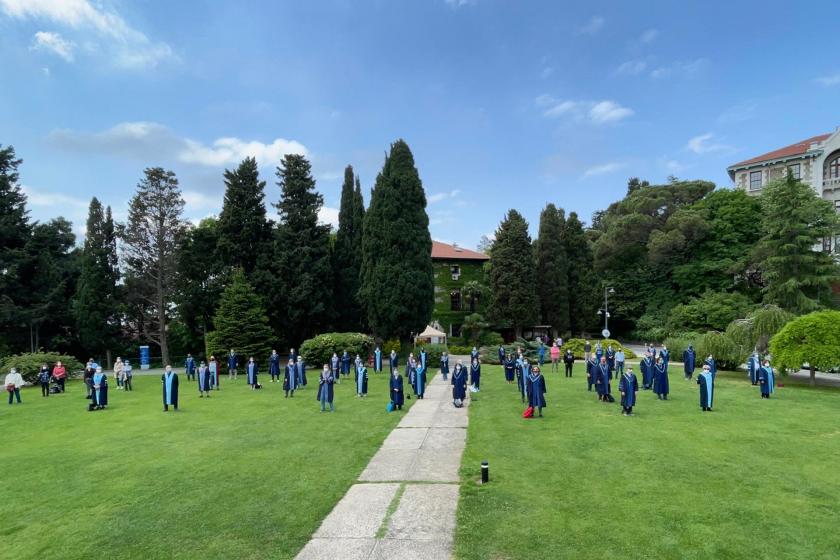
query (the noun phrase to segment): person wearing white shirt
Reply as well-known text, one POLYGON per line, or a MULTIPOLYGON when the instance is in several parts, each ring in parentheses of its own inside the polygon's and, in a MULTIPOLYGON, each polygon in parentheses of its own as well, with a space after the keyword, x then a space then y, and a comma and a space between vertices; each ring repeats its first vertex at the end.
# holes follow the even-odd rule
POLYGON ((8 404, 13 405, 13 398, 16 398, 18 404, 21 404, 20 389, 24 384, 24 381, 20 373, 19 374, 15 368, 12 368, 5 378, 5 387, 9 394, 9 399, 8 404))

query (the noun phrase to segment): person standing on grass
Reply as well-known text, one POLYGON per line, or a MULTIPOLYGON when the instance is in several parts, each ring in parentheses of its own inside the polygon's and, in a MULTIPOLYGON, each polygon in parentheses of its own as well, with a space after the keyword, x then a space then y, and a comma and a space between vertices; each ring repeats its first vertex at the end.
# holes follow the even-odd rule
POLYGON ((115 383, 116 381, 117 390, 123 389, 122 377, 123 363, 120 357, 117 357, 115 361, 113 369, 114 377, 115 383))
POLYGON ((575 357, 574 353, 571 349, 567 349, 564 354, 563 360, 565 367, 565 377, 571 378, 573 371, 573 366, 575 361, 575 357))
POLYGON ((66 369, 59 360, 54 366, 52 374, 58 385, 61 393, 65 392, 66 373, 66 369))
POLYGON ((42 390, 42 397, 49 397, 49 384, 51 376, 49 369, 46 363, 41 365, 38 376, 38 380, 42 390))
POLYGON ((695 352, 692 345, 689 345, 687 349, 683 353, 683 360, 685 376, 685 379, 688 380, 692 379, 693 373, 696 366, 696 357, 695 352))
POLYGON ((132 367, 129 360, 124 361, 123 374, 123 380, 124 390, 129 391, 133 391, 133 387, 132 383, 133 377, 133 372, 132 367))
MULTIPOLYGON (((169 412, 169 406, 173 406, 174 410, 178 411, 178 390, 179 384, 178 375, 172 369, 171 365, 167 365, 164 373, 161 377, 162 385, 163 412, 169 412)), ((199 372, 199 387, 200 393, 203 393, 201 386, 201 382, 202 376, 206 381, 207 375, 207 369, 202 363, 199 372)), ((209 385, 206 390, 208 398, 209 396, 209 385)))
POLYGON ((296 364, 296 369, 298 377, 298 387, 306 387, 307 383, 306 372, 306 366, 305 361, 302 355, 299 355, 296 364))
POLYGON ((453 370, 452 381, 451 380, 452 387, 453 405, 458 406, 458 403, 462 403, 466 400, 467 382, 467 373, 465 368, 459 359, 453 370))
POLYGON ((383 369, 382 362, 382 351, 378 345, 374 351, 374 369, 375 373, 381 373, 383 369))
POLYGON ((650 354, 652 360, 655 366, 656 356, 657 358, 655 347, 653 343, 648 343, 647 346, 647 350, 650 354))
POLYGON ((708 364, 704 364, 702 370, 698 376, 696 383, 699 385, 700 395, 700 405, 703 412, 712 410, 714 394, 714 376, 710 370, 708 364))
POLYGON ((666 366, 667 367, 669 363, 670 359, 670 355, 666 345, 664 344, 663 344, 659 354, 666 366))
POLYGON ((592 348, 591 344, 589 340, 585 340, 584 349, 585 360, 589 360, 592 349, 592 348))
POLYGON ((543 417, 542 410, 546 405, 545 397, 546 389, 545 380, 541 373, 540 366, 534 366, 527 379, 529 402, 529 406, 538 411, 538 416, 543 417))
POLYGON ((93 390, 92 385, 92 378, 96 371, 95 368, 95 362, 90 357, 84 369, 83 380, 86 387, 86 399, 91 399, 93 390))
POLYGON ((654 367, 654 391, 657 395, 659 400, 667 400, 669 392, 668 363, 660 354, 654 367))
POLYGON ((391 371, 391 376, 389 381, 390 395, 390 399, 396 409, 401 410, 404 403, 404 383, 403 378, 399 373, 395 365, 391 371))
POLYGON ((556 342, 554 342, 550 350, 551 366, 551 372, 559 372, 560 349, 556 342))
POLYGON ((599 401, 609 402, 608 397, 610 394, 610 378, 611 372, 605 356, 602 356, 595 369, 595 383, 599 401))
POLYGON ((479 352, 476 346, 473 346, 472 350, 471 351, 471 355, 470 359, 472 364, 472 360, 479 358, 479 352))
POLYGON ((507 356, 503 364, 504 368, 505 378, 508 384, 512 384, 514 380, 515 374, 516 364, 512 356, 507 356))
POLYGON ((443 379, 445 382, 448 378, 449 372, 449 358, 448 353, 445 351, 443 351, 440 360, 440 371, 443 379))
POLYGON ((247 382, 253 391, 258 383, 258 367, 255 361, 253 356, 251 356, 247 365, 246 366, 246 370, 247 382))
POLYGON ((20 389, 24 385, 24 381, 22 377, 15 368, 11 368, 9 374, 6 375, 4 382, 5 388, 9 395, 8 402, 9 406, 13 404, 13 398, 16 398, 18 404, 21 404, 20 389))
POLYGON ((208 365, 208 369, 210 377, 210 388, 218 390, 219 388, 219 365, 215 358, 212 354, 208 365))
MULTIPOLYGON (((605 355, 610 372, 610 376, 612 379, 612 374, 615 370, 615 352, 611 345, 609 344, 605 355)), ((616 376, 617 379, 617 373, 616 376)))
POLYGON ((504 364, 506 360, 506 350, 503 344, 500 344, 498 350, 499 363, 504 364))
POLYGON ((596 363, 600 363, 601 357, 605 356, 604 355, 604 352, 603 347, 601 341, 597 341, 595 348, 595 353, 596 363))
POLYGON ((108 405, 108 390, 107 377, 103 372, 101 367, 97 367, 96 372, 92 378, 93 393, 92 394, 92 403, 97 410, 102 410, 108 405))
POLYGON ((758 384, 758 373, 761 367, 758 353, 754 352, 748 359, 747 362, 748 374, 752 385, 754 386, 758 384))
POLYGON ((414 388, 415 386, 415 379, 417 364, 415 359, 413 353, 410 353, 408 358, 406 367, 407 371, 407 378, 410 385, 414 388))
POLYGON ((195 375, 196 365, 195 360, 189 352, 184 364, 187 381, 195 380, 195 375))
POLYGON ((765 399, 769 399, 771 394, 775 392, 775 374, 771 366, 769 361, 765 359, 763 367, 759 370, 759 383, 761 394, 761 398, 765 399))
POLYGON ((638 381, 634 373, 632 367, 628 367, 627 372, 622 372, 619 383, 619 389, 621 397, 622 414, 626 416, 632 415, 632 410, 635 405, 638 389, 638 381))
POLYGON ((363 364, 359 363, 356 368, 356 380, 355 378, 357 397, 365 397, 368 392, 368 375, 367 368, 363 364))
POLYGON ((330 366, 331 372, 334 378, 335 382, 338 382, 338 377, 340 374, 340 359, 335 351, 330 360, 330 366))
POLYGON ((237 376, 237 368, 238 362, 237 355, 233 349, 231 349, 227 357, 227 361, 229 376, 229 380, 236 380, 237 376))
POLYGON ((341 372, 343 376, 348 376, 350 371, 350 363, 351 359, 349 353, 345 349, 341 358, 342 370, 341 372))
POLYGON ((588 391, 591 392, 592 391, 592 387, 596 385, 598 372, 598 364, 595 359, 594 355, 590 351, 586 360, 585 364, 587 375, 587 381, 588 391))
POLYGON ((712 376, 716 376, 717 370, 717 365, 713 355, 710 354, 704 362, 704 365, 707 365, 712 376))
POLYGON ((643 390, 650 390, 653 382, 654 364, 650 351, 646 351, 645 356, 640 363, 640 368, 642 372, 643 382, 642 386, 643 390))
POLYGON ((280 373, 280 357, 276 350, 277 349, 273 349, 271 354, 269 358, 269 371, 271 382, 279 381, 280 373))
POLYGON ((297 379, 296 366, 293 361, 289 360, 285 369, 284 374, 283 389, 285 393, 285 398, 293 397, 295 389, 297 388, 297 379))
POLYGON ((209 366, 205 365, 204 361, 201 361, 199 366, 197 369, 197 377, 198 389, 200 394, 200 398, 206 397, 209 398, 211 389, 211 375, 209 366))
POLYGON ((471 384, 476 390, 480 390, 480 386, 481 368, 480 362, 478 358, 474 358, 471 365, 471 384))
POLYGON ((625 361, 625 354, 622 348, 619 348, 615 354, 616 379, 620 377, 624 373, 625 361))
POLYGON ((319 385, 317 399, 320 403, 320 407, 321 412, 325 412, 327 403, 329 402, 330 412, 334 412, 334 378, 331 372, 328 364, 324 364, 323 369, 319 378, 319 385))
POLYGON ((392 375, 397 368, 398 366, 398 356, 395 350, 396 349, 392 349, 389 356, 389 363, 390 371, 392 375))
POLYGON ((424 372, 427 370, 427 353, 425 349, 425 347, 422 347, 419 355, 419 359, 420 365, 424 372))

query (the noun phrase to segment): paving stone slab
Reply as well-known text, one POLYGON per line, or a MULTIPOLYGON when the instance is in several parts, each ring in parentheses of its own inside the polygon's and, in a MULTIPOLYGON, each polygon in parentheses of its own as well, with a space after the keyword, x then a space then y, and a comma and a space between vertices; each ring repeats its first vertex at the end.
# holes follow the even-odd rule
POLYGON ((432 540, 428 541, 389 539, 385 539, 377 542, 375 549, 371 555, 369 560, 451 560, 452 556, 452 544, 447 541, 432 540))
POLYGON ((436 411, 430 409, 429 411, 416 413, 407 415, 402 419, 398 425, 398 428, 422 427, 427 428, 432 426, 436 418, 436 411))
POLYGON ((404 480, 422 482, 459 482, 459 472, 461 461, 462 451, 450 449, 422 449, 418 451, 414 463, 404 480))
POLYGON ((430 428, 396 428, 391 432, 382 445, 382 449, 390 449, 415 450, 420 448, 427 436, 430 428))
POLYGON ((401 539, 452 542, 455 525, 455 514, 458 500, 459 488, 458 484, 408 484, 396 510, 390 519, 385 539, 401 539))
POLYGON ((451 449, 462 450, 465 448, 466 436, 466 430, 463 428, 451 428, 445 427, 443 428, 433 428, 429 429, 424 441, 422 443, 422 449, 451 449))
POLYGON ((349 538, 312 538, 297 556, 295 560, 368 560, 377 543, 376 539, 370 538, 355 539, 349 538))
POLYGON ((413 464, 418 450, 398 450, 380 449, 377 453, 371 460, 359 478, 360 481, 376 482, 381 481, 396 481, 405 480, 413 464))
POLYGON ((347 493, 339 502, 323 522, 315 534, 315 538, 374 538, 383 522, 388 509, 399 487, 399 483, 381 483, 379 484, 357 484, 351 487, 347 493))
POLYGON ((466 428, 468 424, 468 419, 467 414, 455 412, 441 412, 435 416, 431 424, 431 427, 438 428, 442 428, 446 427, 451 428, 466 428))

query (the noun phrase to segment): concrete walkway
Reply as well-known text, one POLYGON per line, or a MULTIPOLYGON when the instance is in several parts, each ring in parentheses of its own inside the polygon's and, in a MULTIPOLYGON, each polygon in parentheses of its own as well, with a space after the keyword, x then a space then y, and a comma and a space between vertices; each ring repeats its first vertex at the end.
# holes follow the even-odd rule
POLYGON ((416 402, 388 437, 352 487, 324 520, 312 538, 297 556, 298 560, 377 560, 447 559, 452 557, 456 510, 459 494, 459 470, 466 439, 467 408, 455 409, 451 402, 451 385, 439 375, 428 384, 424 399, 416 402))

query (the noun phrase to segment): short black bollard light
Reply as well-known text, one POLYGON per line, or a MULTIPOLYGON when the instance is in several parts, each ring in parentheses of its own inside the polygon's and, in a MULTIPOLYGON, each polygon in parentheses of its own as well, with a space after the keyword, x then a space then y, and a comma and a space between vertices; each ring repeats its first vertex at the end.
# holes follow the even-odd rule
POLYGON ((489 465, 488 461, 482 461, 481 466, 481 480, 482 484, 487 484, 489 481, 489 465))

